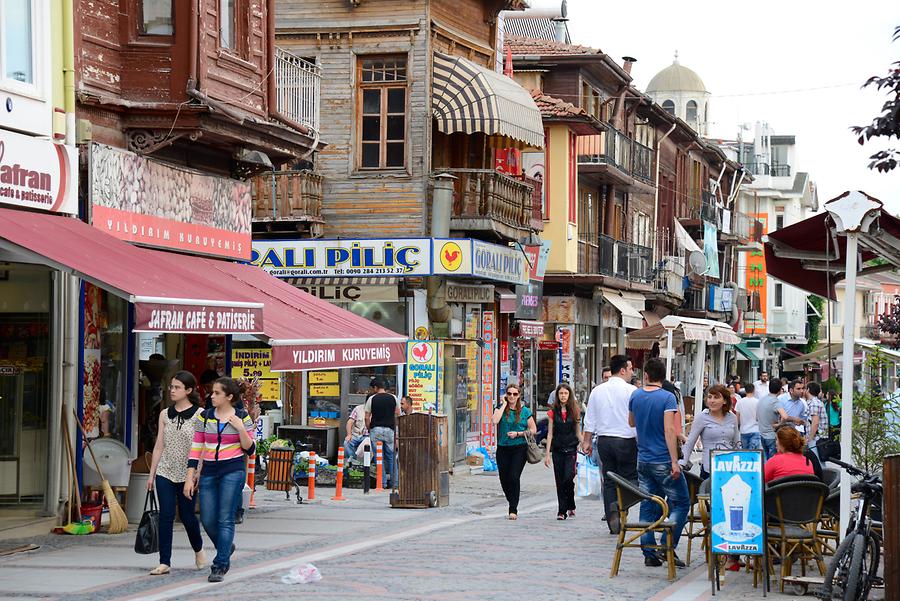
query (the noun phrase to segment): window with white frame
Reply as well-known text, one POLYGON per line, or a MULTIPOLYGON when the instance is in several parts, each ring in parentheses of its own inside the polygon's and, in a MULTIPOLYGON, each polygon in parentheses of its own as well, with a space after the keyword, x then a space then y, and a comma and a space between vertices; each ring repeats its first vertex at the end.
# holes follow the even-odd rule
POLYGON ((0 4, 0 63, 3 83, 11 83, 16 87, 33 87, 36 82, 36 71, 34 29, 34 0, 3 0, 0 4))
POLYGON ((775 283, 774 288, 774 308, 783 308, 784 304, 784 287, 782 283, 775 283))

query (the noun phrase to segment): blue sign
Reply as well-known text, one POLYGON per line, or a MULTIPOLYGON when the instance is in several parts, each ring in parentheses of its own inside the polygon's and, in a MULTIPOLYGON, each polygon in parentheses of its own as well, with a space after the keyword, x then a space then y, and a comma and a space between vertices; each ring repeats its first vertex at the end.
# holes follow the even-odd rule
POLYGON ((711 508, 711 540, 712 552, 721 554, 734 553, 746 555, 763 555, 765 551, 765 529, 763 456, 761 450, 714 450, 711 454, 712 461, 710 498, 711 508))

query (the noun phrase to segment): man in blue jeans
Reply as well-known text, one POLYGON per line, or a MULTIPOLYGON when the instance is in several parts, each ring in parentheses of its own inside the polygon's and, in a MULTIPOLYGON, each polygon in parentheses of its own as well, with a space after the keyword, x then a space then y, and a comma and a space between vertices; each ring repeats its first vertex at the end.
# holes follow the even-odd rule
MULTIPOLYGON (((677 548, 681 533, 687 520, 689 508, 689 495, 685 477, 681 473, 678 461, 675 421, 678 408, 676 396, 661 388, 665 375, 665 366, 659 358, 651 358, 644 365, 645 386, 634 391, 629 402, 629 424, 636 429, 638 456, 637 470, 640 488, 649 494, 665 498, 669 509, 669 521, 674 523, 672 547, 677 548)), ((654 567, 662 565, 665 558, 662 553, 657 552, 657 548, 666 544, 666 533, 658 546, 655 533, 647 532, 641 538, 642 551, 645 557, 645 566, 654 567)), ((640 509, 640 522, 653 522, 661 516, 661 508, 653 501, 642 501, 640 509)), ((676 555, 675 563, 679 568, 686 565, 676 555)))
POLYGON ((384 381, 377 377, 372 382, 376 392, 367 399, 365 406, 365 417, 371 443, 374 451, 378 442, 382 442, 383 458, 383 487, 388 488, 390 479, 390 485, 396 487, 397 483, 394 471, 395 458, 394 447, 396 420, 400 413, 399 403, 394 395, 386 392, 384 381))

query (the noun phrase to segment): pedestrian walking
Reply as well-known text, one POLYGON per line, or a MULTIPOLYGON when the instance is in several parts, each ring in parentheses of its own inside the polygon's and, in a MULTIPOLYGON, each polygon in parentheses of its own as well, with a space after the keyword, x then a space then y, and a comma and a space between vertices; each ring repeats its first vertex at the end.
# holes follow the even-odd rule
POLYGON ((369 436, 373 449, 377 447, 377 442, 382 442, 382 449, 384 465, 382 486, 387 489, 391 486, 396 486, 396 478, 394 473, 395 461, 394 447, 396 426, 396 420, 400 413, 400 406, 395 396, 386 391, 384 381, 378 377, 371 382, 376 392, 367 399, 365 406, 365 415, 366 425, 369 430, 369 436))
MULTIPOLYGON (((669 508, 669 521, 674 523, 672 546, 676 548, 688 516, 689 504, 689 492, 678 462, 676 427, 678 404, 675 395, 661 387, 666 373, 665 365, 659 358, 651 358, 644 365, 645 385, 632 393, 628 405, 628 423, 637 429, 637 470, 640 488, 650 494, 665 498, 669 508)), ((662 566, 663 560, 658 552, 655 533, 647 532, 640 538, 646 567, 662 566)), ((640 522, 653 523, 661 517, 661 509, 657 503, 645 500, 640 503, 640 522)), ((680 568, 686 565, 676 555, 675 562, 680 568)), ((664 547, 667 541, 664 537, 661 542, 664 547)))
POLYGON ((809 408, 805 400, 805 383, 800 379, 795 379, 789 383, 788 391, 779 397, 786 414, 790 417, 798 419, 793 420, 798 431, 805 437, 810 413, 809 408))
POLYGON ((211 568, 208 582, 221 582, 230 567, 230 557, 234 551, 235 515, 241 503, 246 471, 245 458, 256 451, 253 437, 254 425, 248 413, 236 407, 241 400, 244 384, 223 376, 215 381, 211 395, 212 408, 203 411, 197 423, 189 458, 188 467, 183 493, 186 498, 192 499, 197 486, 195 477, 200 460, 203 464, 199 479, 201 523, 217 550, 211 568))
POLYGON ((579 404, 571 387, 565 382, 556 387, 556 405, 547 412, 548 426, 547 442, 544 462, 547 467, 553 465, 558 503, 557 520, 564 520, 575 515, 575 486, 574 481, 576 474, 577 454, 581 441, 581 413, 579 404))
POLYGON ((757 407, 757 419, 760 435, 761 444, 767 460, 776 454, 776 442, 775 425, 788 418, 778 397, 781 393, 781 383, 778 379, 769 381, 768 388, 768 394, 761 398, 757 407))
POLYGON ((808 446, 816 455, 821 461, 822 457, 818 449, 818 442, 828 438, 828 428, 829 424, 827 411, 823 402, 820 398, 821 390, 821 386, 816 382, 810 382, 807 386, 807 399, 810 415, 810 426, 808 436, 808 446))
POLYGON ((605 518, 611 534, 617 534, 619 530, 619 514, 613 506, 616 501, 615 485, 606 475, 611 471, 628 480, 637 482, 637 448, 635 429, 629 423, 629 412, 628 405, 632 394, 637 388, 628 383, 633 375, 633 365, 626 355, 614 355, 610 361, 611 377, 605 382, 595 387, 591 392, 585 417, 582 447, 584 453, 590 453, 593 439, 596 435, 596 443, 603 482, 602 486, 605 518))
POLYGON ((202 400, 196 379, 189 371, 178 371, 169 384, 169 395, 173 404, 159 415, 158 432, 153 451, 147 487, 149 492, 155 488, 159 504, 159 529, 158 533, 159 565, 151 571, 149 575, 161 575, 170 573, 174 522, 176 507, 195 555, 195 566, 201 570, 206 564, 200 527, 192 502, 179 493, 184 489, 187 478, 188 459, 200 413, 202 400))
POLYGON ((745 396, 737 400, 735 404, 735 412, 737 416, 739 429, 741 438, 741 445, 743 449, 752 450, 761 448, 759 425, 757 419, 757 411, 759 400, 756 396, 756 389, 753 384, 747 383, 744 388, 745 396))
POLYGON ((527 445, 525 437, 526 430, 533 434, 537 431, 531 410, 523 405, 519 386, 509 385, 501 402, 493 414, 492 422, 497 428, 497 447, 496 456, 501 485, 509 507, 508 516, 509 520, 516 520, 520 495, 520 480, 527 458, 527 445))
POLYGON ((682 451, 685 463, 689 463, 691 454, 698 440, 702 443, 703 451, 701 462, 700 478, 705 479, 709 478, 710 462, 710 454, 713 449, 729 449, 736 448, 740 442, 740 435, 736 415, 731 412, 732 404, 732 396, 726 387, 718 384, 710 387, 707 394, 706 401, 707 409, 703 410, 693 421, 687 440, 683 446, 682 451))

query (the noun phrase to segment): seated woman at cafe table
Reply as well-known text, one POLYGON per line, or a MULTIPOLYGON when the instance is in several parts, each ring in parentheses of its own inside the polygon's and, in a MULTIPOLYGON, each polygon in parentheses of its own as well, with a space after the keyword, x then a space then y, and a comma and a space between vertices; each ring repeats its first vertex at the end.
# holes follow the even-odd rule
POLYGON ((766 483, 789 476, 800 475, 817 475, 813 465, 808 457, 803 454, 804 440, 801 434, 790 424, 782 424, 776 428, 776 454, 765 462, 764 477, 766 483))

